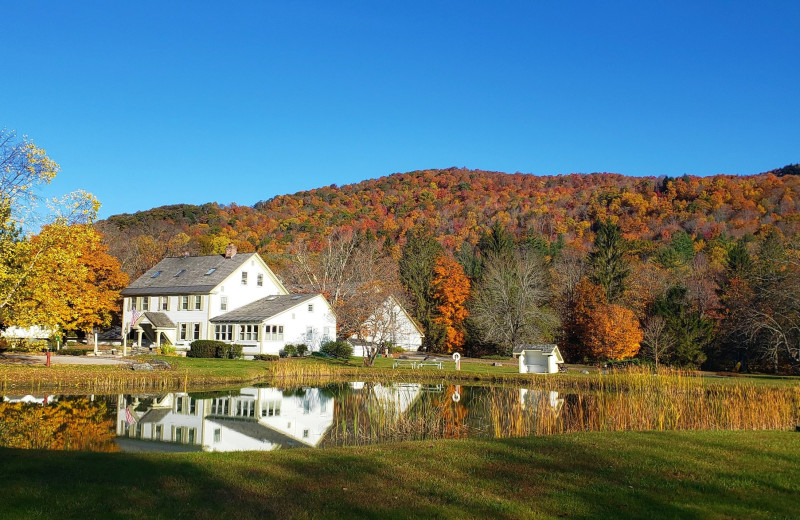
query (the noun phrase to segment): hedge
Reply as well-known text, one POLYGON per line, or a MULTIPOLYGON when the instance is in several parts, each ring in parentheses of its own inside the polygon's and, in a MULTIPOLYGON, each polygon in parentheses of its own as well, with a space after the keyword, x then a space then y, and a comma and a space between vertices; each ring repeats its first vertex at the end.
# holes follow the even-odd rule
POLYGON ((187 353, 187 357, 200 358, 238 359, 242 357, 243 345, 230 344, 215 340, 195 340, 190 345, 190 349, 187 353))
POLYGON ((253 356, 254 361, 255 360, 266 361, 275 361, 279 360, 279 356, 275 354, 258 354, 253 356))

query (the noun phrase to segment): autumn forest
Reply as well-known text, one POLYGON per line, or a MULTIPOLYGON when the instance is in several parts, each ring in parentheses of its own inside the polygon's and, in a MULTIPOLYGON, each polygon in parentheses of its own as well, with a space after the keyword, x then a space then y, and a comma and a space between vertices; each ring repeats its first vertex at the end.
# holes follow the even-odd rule
POLYGON ((800 368, 800 198, 800 167, 796 165, 752 176, 631 177, 607 173, 537 176, 451 168, 397 174, 342 187, 334 185, 266 200, 251 207, 215 204, 166 206, 132 214, 115 215, 94 225, 109 253, 132 280, 167 255, 221 253, 230 242, 241 252, 257 251, 293 291, 324 293, 337 312, 340 337, 349 337, 382 299, 391 295, 403 303, 425 332, 424 348, 433 352, 460 351, 472 356, 505 355, 518 343, 557 342, 569 362, 608 362, 633 359, 645 363, 727 370, 796 373, 800 368))

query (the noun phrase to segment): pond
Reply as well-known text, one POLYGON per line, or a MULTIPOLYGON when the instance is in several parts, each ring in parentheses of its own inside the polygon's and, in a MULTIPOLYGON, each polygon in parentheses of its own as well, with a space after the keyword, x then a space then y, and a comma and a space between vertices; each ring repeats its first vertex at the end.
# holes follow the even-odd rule
POLYGON ((532 387, 470 386, 442 384, 353 382, 340 384, 286 388, 259 386, 215 392, 177 392, 164 394, 69 396, 4 396, 0 405, 0 446, 37 449, 61 449, 107 451, 231 451, 305 447, 319 448, 438 438, 492 438, 598 430, 723 429, 793 429, 800 407, 799 389, 746 386, 722 386, 712 390, 701 384, 651 384, 647 389, 585 391, 573 393, 532 387))

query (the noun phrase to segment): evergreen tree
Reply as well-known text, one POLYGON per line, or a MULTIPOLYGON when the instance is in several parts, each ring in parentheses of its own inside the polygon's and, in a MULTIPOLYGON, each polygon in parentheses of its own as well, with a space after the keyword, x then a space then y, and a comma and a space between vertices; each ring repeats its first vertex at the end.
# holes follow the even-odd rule
POLYGON ((434 322, 435 307, 436 303, 432 284, 434 277, 434 268, 437 258, 442 254, 442 248, 428 230, 415 229, 409 231, 406 235, 406 242, 399 261, 399 269, 401 282, 408 292, 412 303, 412 313, 422 326, 424 330, 423 349, 435 351, 445 338, 444 328, 434 322))
POLYGON ((698 312, 690 308, 687 297, 687 287, 680 285, 676 285, 668 289, 666 293, 657 298, 653 305, 652 314, 661 317, 665 320, 665 331, 669 338, 672 349, 669 356, 669 363, 682 366, 699 367, 707 358, 705 350, 712 342, 714 330, 714 325, 712 320, 705 318, 698 312))
POLYGON ((594 243, 594 249, 589 256, 589 262, 592 270, 591 281, 604 289, 609 303, 615 303, 619 301, 623 294, 626 287, 626 280, 630 272, 627 261, 624 257, 625 251, 625 245, 619 226, 609 221, 599 223, 594 243))

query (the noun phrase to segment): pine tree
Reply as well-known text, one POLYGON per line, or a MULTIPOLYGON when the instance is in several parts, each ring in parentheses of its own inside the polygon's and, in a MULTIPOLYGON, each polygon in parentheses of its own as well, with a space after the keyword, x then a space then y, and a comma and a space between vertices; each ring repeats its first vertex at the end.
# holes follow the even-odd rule
POLYGON ((626 281, 630 271, 627 260, 624 258, 625 246, 619 226, 608 220, 599 224, 594 243, 594 250, 590 253, 589 260, 592 271, 591 280, 603 288, 609 303, 617 303, 622 296, 626 287, 626 281))

